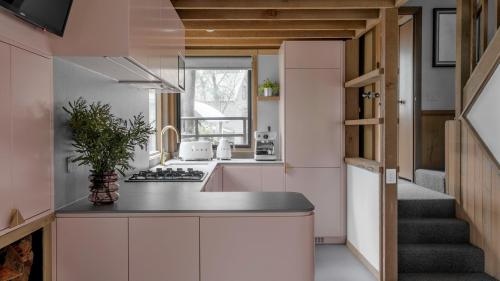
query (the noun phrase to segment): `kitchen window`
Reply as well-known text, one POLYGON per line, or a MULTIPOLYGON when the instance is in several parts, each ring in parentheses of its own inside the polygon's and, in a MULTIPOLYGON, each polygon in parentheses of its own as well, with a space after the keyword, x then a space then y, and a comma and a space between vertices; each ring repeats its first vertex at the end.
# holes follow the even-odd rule
POLYGON ((222 137, 227 138, 238 147, 250 147, 251 143, 252 121, 251 109, 252 105, 252 57, 187 57, 186 62, 186 88, 179 100, 181 137, 183 141, 196 140, 207 140, 216 145, 222 137))

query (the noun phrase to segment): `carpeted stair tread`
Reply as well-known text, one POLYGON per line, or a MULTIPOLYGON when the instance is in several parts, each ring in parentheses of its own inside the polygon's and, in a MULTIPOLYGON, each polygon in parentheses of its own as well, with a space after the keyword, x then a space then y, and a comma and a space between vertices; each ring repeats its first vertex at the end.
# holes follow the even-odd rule
POLYGON ((469 244, 399 244, 398 254, 399 273, 480 273, 484 272, 484 254, 482 250, 469 244))
POLYGON ((487 274, 481 273, 430 273, 432 274, 424 273, 407 273, 405 274, 399 274, 398 280, 401 281, 498 281, 487 274))
POLYGON ((398 214, 399 218, 455 218, 455 203, 454 199, 437 199, 435 200, 398 200, 398 214))
POLYGON ((408 219, 399 219, 398 224, 398 242, 401 244, 443 244, 448 243, 452 244, 465 243, 469 243, 469 226, 467 222, 458 219, 448 218, 437 219, 429 218, 412 218, 408 219))

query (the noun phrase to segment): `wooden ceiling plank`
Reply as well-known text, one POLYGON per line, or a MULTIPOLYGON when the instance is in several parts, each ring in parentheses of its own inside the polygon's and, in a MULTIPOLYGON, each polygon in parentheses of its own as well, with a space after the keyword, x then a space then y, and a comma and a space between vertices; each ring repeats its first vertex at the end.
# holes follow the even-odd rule
POLYGON ((183 21, 208 20, 360 20, 375 19, 379 17, 379 9, 357 9, 331 10, 315 10, 311 9, 303 10, 286 10, 266 9, 244 10, 233 10, 215 9, 211 10, 201 9, 194 9, 190 10, 178 10, 178 14, 183 21))
POLYGON ((184 24, 186 30, 341 30, 366 29, 366 21, 358 20, 323 21, 223 21, 219 20, 217 21, 186 21, 184 24))
POLYGON ((243 30, 239 31, 235 30, 217 30, 212 32, 208 32, 204 30, 188 30, 186 33, 186 39, 195 39, 193 38, 206 39, 245 38, 317 38, 352 38, 356 35, 354 30, 261 30, 257 31, 253 30, 243 30))
POLYGON ((172 0, 171 2, 177 10, 186 9, 360 9, 383 8, 390 8, 395 6, 395 0, 310 0, 306 1, 302 0, 289 0, 285 1, 281 0, 254 0, 250 1, 246 0, 172 0))

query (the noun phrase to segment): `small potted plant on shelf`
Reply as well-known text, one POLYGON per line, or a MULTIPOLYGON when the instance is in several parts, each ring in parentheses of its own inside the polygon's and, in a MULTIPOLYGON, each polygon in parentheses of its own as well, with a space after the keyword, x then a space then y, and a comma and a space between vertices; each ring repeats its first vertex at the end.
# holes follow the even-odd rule
POLYGON ((261 96, 277 96, 279 93, 279 84, 278 82, 274 82, 269 79, 266 79, 263 84, 262 83, 259 87, 259 92, 261 96))
POLYGON ((126 171, 132 168, 130 162, 134 160, 134 153, 137 145, 144 150, 148 141, 149 135, 153 133, 153 129, 146 122, 142 113, 129 120, 125 120, 114 116, 111 112, 111 106, 100 102, 89 104, 82 97, 73 102, 69 102, 68 107, 62 107, 70 115, 67 124, 71 131, 73 141, 72 146, 76 149, 77 156, 71 160, 80 166, 87 165, 91 167, 89 200, 95 204, 113 203, 119 198, 117 178, 117 172, 124 176, 126 171))

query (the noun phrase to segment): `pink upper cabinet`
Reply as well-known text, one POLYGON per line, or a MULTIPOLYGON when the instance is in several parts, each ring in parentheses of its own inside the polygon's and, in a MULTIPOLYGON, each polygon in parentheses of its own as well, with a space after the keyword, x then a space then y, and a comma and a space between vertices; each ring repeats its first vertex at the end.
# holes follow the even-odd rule
POLYGON ((18 48, 12 47, 12 53, 11 60, 12 64, 11 71, 12 88, 11 95, 12 121, 12 155, 16 157, 9 159, 12 167, 12 184, 13 194, 9 197, 14 199, 15 205, 21 212, 25 219, 29 218, 51 209, 52 205, 52 171, 53 163, 52 159, 53 145, 52 138, 53 134, 52 127, 53 98, 52 91, 52 60, 34 54, 18 48))
POLYGON ((285 94, 285 160, 287 164, 293 167, 340 167, 341 160, 342 134, 342 75, 340 69, 286 69, 285 94))
POLYGON ((342 53, 343 43, 338 41, 286 41, 284 44, 286 56, 285 61, 285 68, 341 68, 343 62, 342 59, 342 53))
POLYGON ((0 123, 0 127, 4 129, 1 135, 0 133, 0 177, 2 180, 0 183, 0 231, 8 227, 10 210, 13 208, 13 203, 11 199, 12 190, 11 167, 11 130, 10 79, 10 59, 10 46, 0 42, 0 123))

